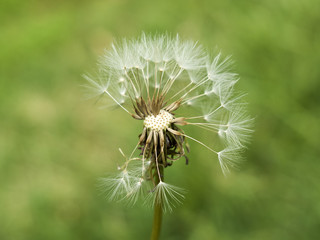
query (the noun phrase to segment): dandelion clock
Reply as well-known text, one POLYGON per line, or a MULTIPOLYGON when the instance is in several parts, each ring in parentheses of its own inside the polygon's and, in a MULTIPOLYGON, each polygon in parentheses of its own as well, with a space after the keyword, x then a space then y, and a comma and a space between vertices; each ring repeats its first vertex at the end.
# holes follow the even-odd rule
POLYGON ((242 99, 243 95, 235 90, 235 86, 239 78, 237 74, 229 71, 230 58, 222 58, 221 53, 214 56, 207 54, 202 46, 195 42, 182 40, 179 36, 173 37, 166 35, 149 35, 143 34, 139 39, 125 39, 113 44, 110 50, 106 51, 99 61, 99 72, 98 76, 85 75, 88 84, 86 86, 88 97, 95 97, 110 106, 114 105, 126 112, 133 121, 141 121, 141 132, 137 142, 132 144, 132 152, 127 156, 119 149, 125 160, 122 166, 118 167, 116 175, 101 179, 101 183, 109 200, 125 201, 130 204, 141 202, 154 206, 154 220, 152 232, 152 239, 158 239, 160 229, 162 212, 170 211, 184 200, 184 190, 166 181, 164 177, 166 168, 173 167, 176 160, 183 159, 188 163, 187 155, 193 144, 199 144, 213 155, 213 159, 219 162, 223 175, 228 174, 231 168, 237 167, 241 154, 249 139, 251 132, 252 119, 247 115, 246 104, 242 99), (189 134, 186 125, 210 133, 216 140, 213 145, 212 139, 198 139, 189 134))

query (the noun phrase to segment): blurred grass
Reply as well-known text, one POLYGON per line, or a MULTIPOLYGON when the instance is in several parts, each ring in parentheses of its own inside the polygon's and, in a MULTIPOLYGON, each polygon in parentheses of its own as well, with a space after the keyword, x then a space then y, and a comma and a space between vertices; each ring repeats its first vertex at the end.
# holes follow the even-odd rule
POLYGON ((120 111, 98 110, 92 102, 83 101, 80 86, 83 82, 81 74, 95 70, 96 59, 115 37, 128 37, 140 35, 141 31, 180 33, 183 37, 197 40, 209 48, 220 47, 225 55, 232 54, 236 62, 235 68, 241 77, 239 88, 249 93, 250 110, 256 117, 255 133, 250 147, 246 153, 247 161, 240 170, 224 178, 214 157, 195 144, 191 143, 190 165, 186 167, 182 160, 168 171, 168 179, 189 190, 185 203, 172 214, 166 215, 164 219, 162 239, 316 239, 320 234, 319 140, 320 98, 320 28, 320 4, 317 0, 300 1, 296 0, 244 1, 127 1, 37 1, 1 0, 0 5, 0 232, 0 239, 6 240, 35 239, 148 239, 151 225, 152 211, 143 207, 125 208, 121 204, 109 203, 98 193, 95 186, 97 178, 114 169, 117 160, 121 158, 116 148, 121 147, 127 152, 135 145, 140 128, 139 122, 129 119, 120 111))

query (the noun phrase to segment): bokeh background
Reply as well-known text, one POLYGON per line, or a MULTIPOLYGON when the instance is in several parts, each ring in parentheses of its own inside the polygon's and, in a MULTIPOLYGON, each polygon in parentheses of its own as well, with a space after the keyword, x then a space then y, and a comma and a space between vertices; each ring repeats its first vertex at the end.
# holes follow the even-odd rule
MULTIPOLYGON (((84 83, 81 74, 95 71, 97 59, 115 38, 139 36, 142 31, 154 33, 159 32, 179 33, 183 38, 197 40, 206 47, 222 49, 224 56, 232 54, 236 63, 234 69, 242 76, 237 88, 248 93, 247 99, 251 114, 256 117, 254 134, 251 145, 245 154, 247 161, 227 178, 223 176, 214 156, 197 144, 191 143, 190 163, 187 167, 182 160, 168 170, 167 178, 170 182, 189 190, 183 205, 164 217, 162 239, 172 240, 179 239, 261 240, 280 239, 318 239, 320 235, 320 127, 320 4, 318 0, 238 0, 210 1, 190 0, 134 1, 124 0, 98 1, 0 0, 0 240, 19 240, 140 239, 148 239, 151 230, 152 210, 141 206, 129 208, 117 203, 109 203, 96 189, 96 179, 115 170, 116 163, 121 157, 118 147, 128 152, 135 146, 142 123, 129 118, 119 110, 99 109, 94 102, 84 100, 80 85, 84 83)), ((192 136, 201 136, 196 131, 192 136)))

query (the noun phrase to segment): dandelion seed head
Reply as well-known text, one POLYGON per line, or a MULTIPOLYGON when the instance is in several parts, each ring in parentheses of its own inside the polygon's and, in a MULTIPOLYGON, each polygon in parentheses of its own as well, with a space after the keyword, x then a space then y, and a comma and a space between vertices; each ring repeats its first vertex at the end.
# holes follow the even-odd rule
POLYGON ((121 154, 125 157, 125 163, 118 168, 120 174, 102 180, 109 199, 118 200, 127 200, 134 205, 140 198, 146 197, 153 206, 162 203, 165 210, 170 211, 183 200, 183 191, 179 188, 164 182, 163 178, 165 169, 173 165, 176 160, 186 156, 190 145, 186 143, 187 139, 199 144, 214 155, 222 170, 225 175, 241 161, 241 153, 249 141, 252 130, 252 120, 247 113, 246 104, 243 100, 244 94, 236 90, 236 84, 239 79, 238 75, 231 71, 231 57, 222 57, 221 51, 214 56, 205 53, 204 49, 199 43, 188 40, 182 40, 179 36, 173 37, 168 34, 149 35, 144 33, 137 39, 125 39, 115 42, 99 61, 99 70, 96 78, 90 75, 84 76, 88 83, 86 87, 88 97, 95 97, 103 104, 107 106, 116 106, 123 110, 135 119, 141 121, 141 131, 137 145, 127 157, 120 149, 121 154), (201 133, 210 132, 211 138, 196 139, 188 133, 190 128, 194 128, 201 133), (216 141, 209 141, 213 136, 216 141))

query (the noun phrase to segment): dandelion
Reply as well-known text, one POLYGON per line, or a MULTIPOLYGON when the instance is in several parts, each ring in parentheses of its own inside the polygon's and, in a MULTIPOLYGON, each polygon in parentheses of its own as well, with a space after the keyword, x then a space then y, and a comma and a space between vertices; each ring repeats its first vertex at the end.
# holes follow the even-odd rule
MULTIPOLYGON (((237 167, 241 153, 249 139, 251 133, 252 119, 247 115, 246 106, 242 99, 244 95, 235 91, 235 85, 239 79, 237 74, 230 71, 230 57, 222 58, 221 53, 211 56, 206 53, 203 47, 196 42, 181 40, 179 36, 160 35, 152 36, 144 34, 139 38, 121 41, 113 44, 110 50, 106 52, 99 62, 99 73, 97 77, 85 76, 88 82, 87 89, 88 97, 95 97, 108 106, 117 106, 134 119, 141 121, 141 133, 137 144, 128 157, 120 150, 125 159, 124 164, 118 168, 120 172, 116 177, 106 177, 101 182, 110 200, 128 201, 131 205, 141 200, 152 205, 155 209, 155 222, 159 222, 162 211, 170 211, 184 199, 184 190, 166 182, 164 176, 164 170, 180 158, 185 158, 188 165, 187 154, 189 150, 188 140, 199 144, 209 151, 220 164, 223 174, 227 174, 231 168, 237 167), (209 133, 218 140, 212 146, 211 141, 204 139, 196 139, 188 134, 189 128, 197 128, 209 133)), ((159 232, 159 228, 152 233, 156 236, 159 232)))

